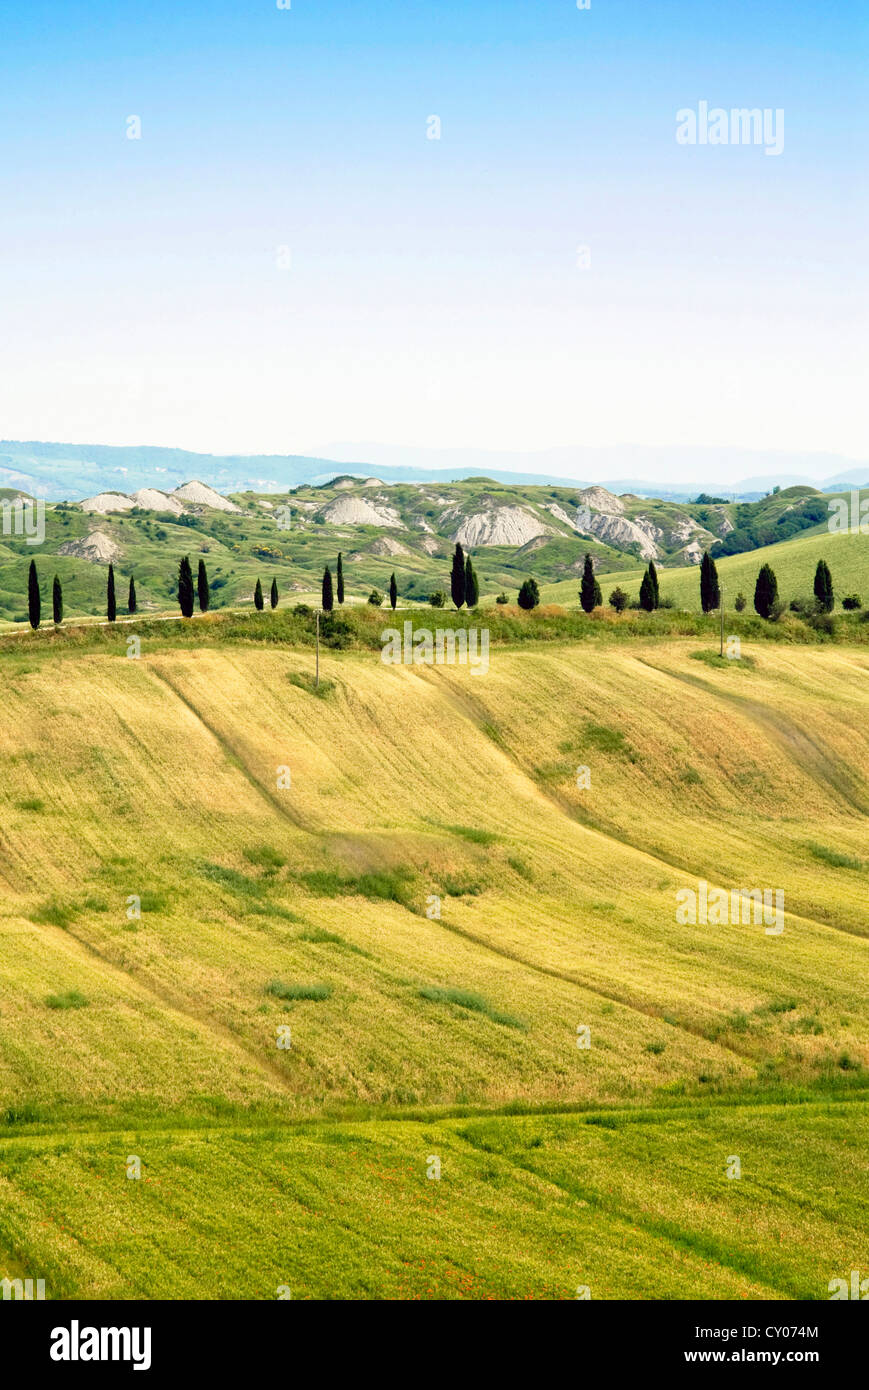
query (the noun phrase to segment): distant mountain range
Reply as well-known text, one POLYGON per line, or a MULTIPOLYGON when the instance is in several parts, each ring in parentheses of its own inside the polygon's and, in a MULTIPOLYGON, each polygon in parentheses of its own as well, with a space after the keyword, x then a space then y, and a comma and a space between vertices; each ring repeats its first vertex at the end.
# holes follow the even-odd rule
POLYGON ((665 447, 628 445, 567 447, 527 452, 468 449, 435 449, 386 445, 329 443, 322 450, 323 455, 342 464, 345 469, 376 471, 379 477, 395 476, 407 481, 485 476, 510 483, 551 485, 568 483, 579 486, 598 484, 617 494, 627 491, 642 496, 687 500, 701 492, 753 501, 775 488, 803 485, 831 491, 850 486, 869 486, 869 462, 832 453, 769 451, 711 447, 665 447))
POLYGON ((869 464, 832 454, 791 454, 745 450, 666 448, 628 446, 563 448, 530 453, 471 450, 439 450, 377 445, 331 445, 325 455, 216 455, 149 446, 117 446, 0 440, 0 487, 14 488, 51 500, 68 500, 113 489, 131 493, 146 487, 169 493, 193 476, 224 493, 283 491, 306 484, 321 484, 340 474, 368 475, 375 471, 383 483, 460 481, 481 476, 512 486, 602 486, 612 493, 684 502, 702 492, 745 502, 763 497, 775 487, 806 485, 826 491, 869 485, 869 464))

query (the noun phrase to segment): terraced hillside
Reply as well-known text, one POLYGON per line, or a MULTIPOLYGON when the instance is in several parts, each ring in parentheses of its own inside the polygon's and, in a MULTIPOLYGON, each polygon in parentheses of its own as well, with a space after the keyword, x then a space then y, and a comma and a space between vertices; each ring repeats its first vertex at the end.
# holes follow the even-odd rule
POLYGON ((91 1297, 437 1297, 601 1297, 828 1298, 827 1282, 865 1264, 869 921, 867 652, 859 647, 745 647, 742 662, 697 661, 698 639, 495 648, 485 678, 462 667, 386 667, 374 653, 328 651, 319 697, 308 688, 309 652, 218 643, 181 649, 152 636, 132 661, 119 634, 117 652, 3 646, 0 812, 0 1266, 46 1279, 49 1294, 91 1297), (697 884, 784 892, 784 926, 680 924, 676 894, 697 884))

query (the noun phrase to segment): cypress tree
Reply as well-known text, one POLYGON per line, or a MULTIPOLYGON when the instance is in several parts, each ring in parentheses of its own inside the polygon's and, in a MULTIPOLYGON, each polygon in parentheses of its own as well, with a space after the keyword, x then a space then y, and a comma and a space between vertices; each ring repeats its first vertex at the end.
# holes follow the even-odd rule
POLYGON ((204 560, 200 558, 198 566, 197 585, 197 593, 199 608, 203 613, 208 611, 210 599, 210 591, 206 568, 204 560))
POLYGON ((110 562, 109 567, 107 585, 107 616, 109 623, 114 623, 116 619, 116 604, 115 583, 113 566, 110 562))
POLYGON ((654 609, 658 608, 660 603, 659 584, 657 573, 654 561, 650 561, 648 567, 648 572, 652 587, 654 603, 653 604, 654 609))
POLYGON ((701 607, 704 614, 717 609, 720 604, 720 590, 716 566, 708 551, 704 551, 700 568, 701 607))
POLYGON ((336 585, 337 593, 337 598, 339 605, 343 605, 344 601, 344 583, 343 572, 342 553, 339 552, 337 563, 336 585))
POLYGON ((466 585, 466 572, 464 554, 461 544, 457 543, 455 549, 452 565, 451 578, 451 597, 456 608, 460 609, 465 601, 466 585))
POLYGON ((764 564, 758 574, 754 598, 754 607, 758 614, 767 620, 771 615, 772 609, 778 598, 777 580, 773 570, 768 564, 764 564))
POLYGON ((28 615, 30 624, 33 629, 38 629, 41 618, 41 601, 38 578, 35 561, 31 559, 28 578, 28 615))
POLYGON ((257 611, 262 611, 264 606, 262 587, 260 579, 258 577, 256 582, 254 594, 254 603, 257 611))
POLYGON ((640 604, 643 609, 648 612, 653 611, 655 606, 654 597, 654 586, 648 568, 647 568, 643 576, 640 587, 639 598, 640 604))
POLYGON ((531 610, 539 604, 539 589, 536 582, 533 578, 528 578, 523 582, 518 594, 518 602, 519 606, 526 610, 531 610))
POLYGON ((273 610, 278 606, 278 588, 276 578, 273 577, 270 592, 270 605, 273 610))
POLYGON ((586 613, 590 613, 595 608, 595 579, 592 559, 590 554, 586 553, 580 592, 580 600, 582 608, 586 613))
POLYGON ((473 567, 470 555, 468 555, 466 560, 465 579, 465 596, 467 607, 470 609, 476 607, 479 599, 479 585, 476 574, 473 567))
POLYGON ((63 599, 61 583, 58 576, 55 574, 53 582, 52 601, 53 599, 53 620, 56 626, 62 624, 63 618, 63 599))
POLYGON ((324 571, 322 583, 322 608, 324 612, 331 613, 334 605, 332 576, 328 565, 324 571))
POLYGON ((189 557, 185 556, 181 560, 179 565, 178 596, 179 605, 183 617, 188 618, 192 616, 194 604, 194 597, 193 580, 189 557))
POLYGON ((137 609, 137 601, 134 577, 131 576, 129 585, 128 600, 128 613, 132 615, 136 613, 137 609))
POLYGON ((398 593, 396 579, 394 572, 393 572, 390 579, 389 592, 390 603, 393 610, 396 608, 398 593))
POLYGON ((834 605, 834 595, 832 578, 830 570, 826 562, 822 558, 817 565, 814 581, 814 593, 822 612, 832 612, 834 605))

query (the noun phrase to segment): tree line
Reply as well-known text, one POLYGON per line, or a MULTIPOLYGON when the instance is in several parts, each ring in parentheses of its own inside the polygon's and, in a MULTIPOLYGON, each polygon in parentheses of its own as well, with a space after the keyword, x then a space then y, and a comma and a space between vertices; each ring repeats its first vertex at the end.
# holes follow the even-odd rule
MULTIPOLYGON (((177 597, 182 616, 190 618, 197 603, 202 614, 209 610, 210 590, 205 562, 200 557, 195 587, 189 556, 184 556, 179 563, 177 597)), ((477 607, 479 599, 479 582, 470 554, 466 555, 461 544, 456 542, 450 576, 450 595, 456 609, 477 607)), ((775 572, 768 563, 761 567, 755 583, 754 610, 765 619, 778 617, 783 610, 775 572)), ((705 615, 718 609, 721 603, 721 588, 715 563, 708 550, 703 553, 699 570, 701 608, 705 615)), ((661 599, 658 574, 653 560, 649 562, 641 580, 638 602, 632 605, 648 612, 672 605, 672 600, 661 599)), ((336 601, 343 606, 345 595, 343 556, 339 551, 334 584, 330 566, 325 567, 321 583, 321 603, 323 611, 331 614, 336 601)), ((604 602, 591 555, 586 552, 579 594, 581 608, 588 614, 604 602)), ((835 603, 832 574, 823 558, 817 564, 813 587, 816 613, 832 613, 835 603)), ((41 593, 35 560, 31 560, 28 577, 28 617, 32 628, 39 628, 41 620, 41 593)), ((540 604, 539 584, 531 577, 524 579, 518 593, 518 605, 529 612, 540 604)), ((106 612, 108 621, 113 624, 118 616, 114 567, 110 562, 107 575, 106 612)), ((55 573, 52 589, 52 615, 55 626, 62 624, 64 608, 61 580, 55 573)), ((617 585, 609 595, 609 605, 619 614, 631 604, 630 596, 617 585)), ((130 576, 126 611, 131 616, 137 613, 135 577, 130 576)), ((394 571, 390 578, 388 594, 392 610, 396 608, 399 588, 394 571)), ((254 605, 258 612, 264 610, 265 602, 261 580, 257 578, 254 593, 254 605)), ((860 597, 853 593, 842 598, 843 609, 851 610, 863 607, 860 597)), ((276 578, 272 578, 269 594, 270 609, 276 609, 280 600, 276 578)), ((442 589, 429 594, 430 606, 443 607, 448 597, 442 589)), ((374 587, 367 602, 380 607, 385 596, 374 587)), ((734 609, 741 613, 747 605, 746 596, 740 592, 734 599, 734 609)), ((805 604, 795 599, 790 608, 803 612, 805 604)), ((495 601, 501 605, 510 601, 503 591, 495 601)))
MULTIPOLYGON (((184 556, 179 565, 178 588, 178 602, 183 616, 188 617, 192 615, 194 607, 194 587, 189 557, 184 556)), ((37 629, 41 622, 41 597, 39 580, 35 560, 31 560, 28 575, 28 618, 32 628, 37 629)), ((106 614, 109 624, 116 621, 118 610, 114 566, 111 562, 108 567, 106 591, 106 614)), ((205 561, 199 560, 196 590, 200 611, 208 612, 210 593, 205 561)), ((63 591, 59 576, 55 574, 52 587, 52 614, 54 625, 62 625, 64 612, 63 591)), ((127 596, 127 613, 132 616, 138 611, 135 577, 130 575, 127 596)), ((277 606, 277 587, 274 580, 272 586, 272 607, 277 606)))

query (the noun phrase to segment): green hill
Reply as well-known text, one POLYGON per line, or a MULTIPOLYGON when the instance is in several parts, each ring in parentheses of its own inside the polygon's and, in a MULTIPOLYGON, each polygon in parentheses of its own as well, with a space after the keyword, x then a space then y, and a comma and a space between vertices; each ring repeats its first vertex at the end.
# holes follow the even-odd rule
MULTIPOLYGON (((751 612, 757 574, 763 564, 769 563, 775 571, 780 596, 788 603, 791 599, 812 598, 815 569, 819 559, 825 559, 831 569, 838 608, 843 596, 857 592, 869 606, 869 538, 860 534, 830 533, 825 527, 805 536, 716 561, 719 578, 725 587, 725 606, 732 610, 734 598, 740 591, 746 596, 751 612)), ((679 608, 700 612, 699 569, 696 565, 671 569, 658 568, 661 598, 671 598, 679 608)), ((634 598, 638 597, 642 568, 634 568, 607 573, 603 587, 605 603, 613 587, 620 585, 634 598)), ((570 605, 578 602, 578 583, 562 582, 541 587, 542 602, 570 605)))
POLYGON ((319 593, 322 570, 342 553, 349 601, 364 603, 374 587, 384 594, 395 571, 402 604, 427 603, 434 590, 449 590, 450 559, 457 539, 472 554, 482 594, 491 600, 502 591, 514 600, 524 578, 535 576, 547 601, 575 604, 585 553, 591 553, 606 597, 616 582, 635 594, 645 562, 653 556, 662 574, 662 591, 680 603, 695 604, 696 566, 703 549, 730 543, 737 534, 745 545, 771 533, 778 543, 721 560, 722 573, 745 587, 770 550, 786 598, 807 593, 802 571, 834 544, 831 561, 838 592, 869 592, 869 570, 860 537, 831 537, 816 515, 826 515, 827 499, 810 488, 791 488, 750 505, 709 501, 677 503, 610 494, 599 488, 512 486, 481 478, 453 484, 384 484, 375 479, 336 479, 322 487, 301 486, 283 495, 236 494, 230 510, 220 510, 183 496, 184 511, 154 511, 102 495, 82 506, 62 503, 45 508, 45 541, 35 546, 16 532, 10 511, 0 542, 0 622, 26 622, 27 571, 32 558, 37 563, 46 615, 54 573, 61 577, 67 618, 104 615, 107 560, 114 560, 122 616, 130 577, 135 577, 140 612, 175 613, 178 565, 185 553, 207 565, 213 608, 251 606, 258 577, 266 591, 275 577, 283 601, 309 601, 319 593), (119 504, 127 510, 99 511, 119 504))

